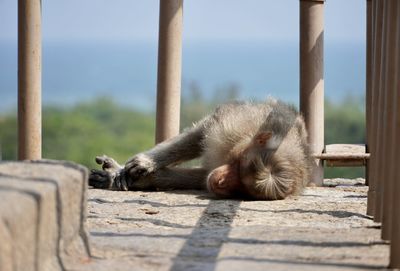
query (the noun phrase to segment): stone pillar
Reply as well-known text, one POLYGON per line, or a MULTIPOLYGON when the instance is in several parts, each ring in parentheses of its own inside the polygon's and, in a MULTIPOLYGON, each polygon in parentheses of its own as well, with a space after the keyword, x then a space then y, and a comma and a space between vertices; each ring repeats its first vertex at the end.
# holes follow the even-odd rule
MULTIPOLYGON (((309 141, 314 154, 321 154, 324 149, 324 60, 323 56, 324 48, 324 0, 300 0, 300 110, 304 117, 309 135, 309 141)), ((312 181, 318 185, 322 185, 324 175, 322 159, 315 159, 316 164, 313 174, 312 181)))
POLYGON ((160 0, 159 38, 158 57, 158 71, 157 94, 156 127, 156 144, 179 134, 180 118, 181 75, 182 37, 183 7, 183 0, 160 0))
POLYGON ((18 3, 18 145, 18 157, 20 160, 29 159, 41 159, 41 0, 19 0, 18 3))

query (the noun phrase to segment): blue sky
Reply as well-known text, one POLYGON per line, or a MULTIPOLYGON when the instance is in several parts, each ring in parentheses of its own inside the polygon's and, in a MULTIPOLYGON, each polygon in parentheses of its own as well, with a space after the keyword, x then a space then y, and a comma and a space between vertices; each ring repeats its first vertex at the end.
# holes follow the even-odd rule
MULTIPOLYGON (((217 41, 252 42, 294 42, 298 40, 299 0, 185 0, 184 5, 184 43, 217 41)), ((104 0, 42 0, 43 25, 43 38, 45 42, 85 41, 152 42, 157 42, 159 0, 118 0, 114 1, 104 0)), ((356 43, 363 43, 365 38, 365 0, 327 0, 325 6, 325 42, 356 43)), ((0 0, 0 41, 15 41, 17 30, 17 0, 0 0)))
MULTIPOLYGON (((154 105, 156 85, 159 0, 42 0, 43 64, 43 101, 50 103, 73 102, 111 93, 120 102, 150 107, 154 105), (136 93, 141 93, 139 101, 136 93)), ((222 87, 233 83, 239 85, 242 98, 265 98, 266 94, 297 103, 299 83, 298 76, 299 0, 184 0, 182 90, 184 94, 190 81, 198 83, 203 92, 210 96, 222 87)), ((365 28, 366 0, 326 0, 325 7, 325 96, 339 101, 349 94, 359 97, 363 95, 365 87, 365 28)), ((0 108, 10 108, 16 105, 17 83, 17 55, 15 43, 17 39, 17 0, 0 0, 0 46, 7 49, 0 50, 0 108)))

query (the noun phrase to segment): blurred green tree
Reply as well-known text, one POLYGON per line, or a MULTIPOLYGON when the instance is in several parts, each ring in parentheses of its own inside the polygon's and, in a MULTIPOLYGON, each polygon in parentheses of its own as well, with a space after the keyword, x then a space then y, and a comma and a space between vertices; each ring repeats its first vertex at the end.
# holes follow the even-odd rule
MULTIPOLYGON (((71 107, 45 106, 43 112, 43 157, 51 159, 71 160, 89 167, 95 167, 94 156, 106 153, 122 163, 135 153, 148 149, 154 145, 155 118, 154 114, 141 112, 116 104, 110 97, 101 97, 92 101, 80 103, 71 107)), ((325 144, 342 143, 365 143, 365 118, 363 100, 349 97, 340 103, 325 102, 325 144)), ((237 85, 231 84, 219 89, 212 98, 205 98, 198 84, 194 82, 189 85, 188 95, 182 98, 181 129, 190 126, 210 112, 219 104, 225 101, 238 99, 240 91, 237 85)), ((15 112, 0 114, 0 147, 2 160, 15 160, 17 156, 17 121, 15 112)), ((324 176, 328 178, 337 177, 353 178, 364 176, 364 168, 326 168, 324 176)))

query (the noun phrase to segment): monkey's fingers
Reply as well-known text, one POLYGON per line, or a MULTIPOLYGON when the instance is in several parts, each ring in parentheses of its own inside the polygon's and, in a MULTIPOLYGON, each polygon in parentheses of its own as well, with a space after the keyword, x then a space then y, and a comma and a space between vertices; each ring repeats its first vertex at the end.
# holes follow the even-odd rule
POLYGON ((102 165, 104 161, 107 157, 106 155, 101 155, 103 156, 96 156, 95 159, 96 163, 100 165, 102 165))
POLYGON ((122 166, 117 163, 114 159, 105 155, 101 155, 103 156, 97 156, 95 159, 97 164, 102 165, 103 170, 111 172, 114 172, 118 170, 122 169, 122 166))

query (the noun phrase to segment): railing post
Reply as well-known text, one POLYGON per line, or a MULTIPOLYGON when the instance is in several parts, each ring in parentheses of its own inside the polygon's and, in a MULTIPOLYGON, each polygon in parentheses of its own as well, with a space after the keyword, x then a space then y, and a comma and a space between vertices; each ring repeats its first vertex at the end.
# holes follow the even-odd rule
POLYGON ((395 65, 394 71, 395 75, 393 87, 391 90, 394 103, 394 108, 393 113, 394 117, 393 128, 393 139, 394 145, 392 145, 394 157, 390 162, 392 166, 392 173, 391 177, 392 187, 392 198, 391 221, 391 235, 390 258, 389 268, 400 268, 400 207, 400 170, 398 164, 400 160, 400 95, 399 91, 400 85, 400 48, 399 50, 400 42, 400 5, 397 3, 395 19, 397 27, 396 32, 392 34, 396 36, 396 41, 394 46, 395 50, 394 57, 395 65))
MULTIPOLYGON (((370 152, 369 148, 371 137, 371 127, 370 123, 371 119, 371 106, 372 98, 371 85, 372 79, 371 81, 372 63, 372 0, 366 0, 366 99, 365 103, 366 113, 366 153, 370 152)), ((366 161, 365 172, 366 185, 370 185, 369 172, 369 159, 366 161)))
POLYGON ((41 159, 41 65, 41 0, 19 0, 18 3, 18 145, 18 159, 22 160, 27 159, 41 159))
POLYGON ((384 151, 384 140, 385 140, 383 132, 384 127, 385 107, 385 98, 384 94, 386 67, 384 60, 385 46, 386 42, 385 37, 385 31, 387 31, 386 22, 385 18, 387 17, 387 0, 383 1, 378 1, 378 8, 377 21, 378 25, 376 35, 377 33, 377 40, 376 67, 377 78, 375 87, 376 87, 375 91, 377 92, 376 106, 377 108, 375 124, 376 130, 376 138, 375 153, 371 155, 375 158, 375 164, 373 169, 375 184, 375 196, 374 219, 375 222, 382 222, 382 192, 384 183, 383 182, 383 169, 382 171, 384 156, 386 155, 384 151))
POLYGON ((384 82, 383 92, 384 98, 384 105, 383 112, 384 116, 383 120, 384 124, 382 131, 383 137, 383 151, 381 167, 382 175, 381 181, 383 188, 381 193, 382 197, 382 239, 387 240, 391 240, 391 212, 392 208, 393 172, 395 168, 393 146, 397 143, 394 136, 394 129, 395 125, 394 120, 395 107, 394 90, 396 87, 397 58, 396 51, 396 36, 398 25, 397 26, 396 16, 398 0, 387 0, 387 3, 385 7, 385 24, 384 39, 385 41, 383 51, 383 63, 385 66, 385 73, 383 78, 384 82))
MULTIPOLYGON (((324 0, 300 0, 300 110, 304 116, 309 135, 309 140, 313 153, 318 154, 322 153, 324 149, 324 60, 323 56, 324 48, 324 0)), ((322 185, 324 175, 322 159, 315 159, 316 164, 313 174, 312 181, 318 185, 322 185)))
POLYGON ((370 112, 371 116, 370 123, 370 134, 369 145, 370 157, 368 170, 369 182, 367 209, 367 214, 369 215, 376 216, 378 211, 375 207, 377 201, 376 194, 376 190, 379 185, 379 182, 377 174, 378 164, 378 140, 379 136, 378 132, 380 91, 379 91, 381 71, 381 45, 383 5, 382 1, 373 0, 372 5, 372 56, 371 87, 371 101, 370 112))
POLYGON ((156 143, 161 142, 178 134, 180 121, 181 74, 182 42, 183 1, 184 0, 160 0, 159 33, 158 62, 157 100, 156 121, 156 143))
POLYGON ((384 148, 385 139, 383 130, 384 130, 386 123, 385 117, 386 113, 385 88, 385 78, 386 72, 385 58, 386 48, 387 22, 386 17, 387 19, 388 12, 387 7, 388 3, 386 0, 382 0, 383 9, 381 18, 382 22, 381 36, 380 41, 381 41, 380 66, 380 76, 378 89, 379 93, 378 106, 378 115, 377 131, 378 129, 377 144, 376 154, 377 160, 377 168, 375 169, 376 175, 376 179, 378 183, 376 187, 375 198, 375 205, 374 222, 382 222, 383 203, 383 199, 382 195, 384 183, 383 177, 383 168, 385 156, 386 154, 384 148))
POLYGON ((400 95, 399 91, 400 83, 400 78, 399 74, 400 70, 400 29, 399 25, 400 21, 400 5, 396 0, 392 0, 396 3, 396 7, 393 7, 395 14, 393 20, 397 28, 391 33, 394 37, 393 51, 393 60, 394 64, 393 71, 394 76, 393 79, 393 84, 391 88, 389 88, 393 102, 393 120, 391 128, 393 133, 392 135, 393 139, 392 152, 392 156, 388 158, 388 161, 391 165, 391 171, 390 178, 391 186, 389 192, 392 192, 391 201, 391 209, 389 209, 391 218, 391 233, 390 238, 391 236, 390 262, 389 267, 394 269, 395 268, 400 269, 400 207, 400 170, 398 166, 398 161, 400 161, 400 95))

